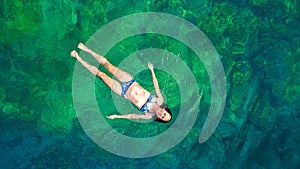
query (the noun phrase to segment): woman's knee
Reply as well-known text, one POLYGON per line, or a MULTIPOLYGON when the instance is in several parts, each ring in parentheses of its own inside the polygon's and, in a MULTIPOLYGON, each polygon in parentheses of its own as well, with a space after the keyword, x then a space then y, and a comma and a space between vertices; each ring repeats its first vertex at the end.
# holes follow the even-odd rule
POLYGON ((96 75, 102 79, 106 77, 107 75, 104 73, 98 70, 97 74, 96 75))
POLYGON ((113 74, 117 71, 117 68, 113 65, 110 63, 108 62, 104 65, 107 70, 113 74))

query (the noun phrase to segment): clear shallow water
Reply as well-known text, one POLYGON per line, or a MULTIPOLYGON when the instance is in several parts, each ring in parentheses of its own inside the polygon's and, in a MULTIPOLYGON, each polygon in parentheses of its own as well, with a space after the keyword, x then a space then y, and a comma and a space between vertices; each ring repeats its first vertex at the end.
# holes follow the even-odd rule
MULTIPOLYGON (((1 126, 0 143, 1 150, 0 159, 1 168, 168 168, 298 168, 300 159, 299 154, 299 127, 300 122, 299 109, 299 66, 300 51, 299 46, 299 1, 286 0, 279 2, 273 2, 253 0, 247 2, 227 1, 119 1, 22 1, 4 1, 1 6, 1 25, 6 30, 1 32, 0 61, 1 80, 0 93, 1 126), (131 37, 117 44, 106 56, 117 65, 130 54, 149 47, 169 50, 186 62, 196 77, 199 86, 203 86, 204 92, 196 123, 183 141, 167 152, 150 158, 136 159, 125 158, 110 153, 97 146, 86 134, 81 127, 74 110, 72 96, 72 78, 75 61, 69 57, 69 52, 76 48, 78 42, 86 42, 92 34, 104 25, 117 18, 134 13, 149 12, 164 12, 178 16, 192 22, 208 36, 220 55, 226 73, 228 94, 225 110, 218 128, 207 142, 199 145, 198 138, 210 105, 210 83, 201 63, 185 45, 173 39, 159 36, 149 35, 131 37)), ((153 136, 167 130, 171 124, 151 123, 146 124, 120 120, 108 122, 117 130, 130 136, 141 137, 153 136)), ((175 117, 182 99, 178 99, 176 80, 164 71, 157 71, 157 77, 167 98, 175 117)), ((111 114, 117 111, 115 106, 111 103, 111 93, 100 80, 95 80, 97 101, 104 114, 111 114)), ((145 88, 151 90, 150 72, 144 71, 134 76, 145 88)))

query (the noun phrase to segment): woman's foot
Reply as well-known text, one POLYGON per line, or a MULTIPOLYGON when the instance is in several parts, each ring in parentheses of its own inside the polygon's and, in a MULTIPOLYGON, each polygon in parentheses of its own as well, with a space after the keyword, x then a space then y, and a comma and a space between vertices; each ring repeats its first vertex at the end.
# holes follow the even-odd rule
POLYGON ((106 58, 98 54, 84 45, 83 43, 79 43, 78 46, 78 48, 92 55, 99 63, 103 65, 107 63, 108 62, 106 58))
POLYGON ((89 53, 92 51, 83 44, 84 43, 79 43, 78 46, 78 48, 89 53))
POLYGON ((101 75, 105 73, 99 71, 96 67, 91 65, 82 59, 79 55, 74 49, 70 54, 72 57, 77 58, 75 59, 79 62, 94 75, 99 75, 97 74, 101 75))
POLYGON ((76 59, 78 59, 79 56, 78 53, 74 50, 69 54, 76 59))

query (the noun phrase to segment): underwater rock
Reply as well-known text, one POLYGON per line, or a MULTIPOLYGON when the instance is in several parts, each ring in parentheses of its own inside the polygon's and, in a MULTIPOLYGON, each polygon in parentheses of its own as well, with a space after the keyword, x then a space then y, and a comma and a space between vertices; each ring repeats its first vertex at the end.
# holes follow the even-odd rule
POLYGON ((173 152, 166 153, 162 154, 159 156, 161 158, 157 158, 158 163, 162 166, 168 168, 176 168, 180 163, 181 162, 177 160, 178 158, 176 154, 177 153, 173 151, 173 152))
POLYGON ((207 155, 209 156, 199 158, 198 160, 197 158, 197 162, 196 164, 197 168, 205 168, 210 169, 214 167, 215 164, 216 166, 216 161, 213 161, 216 159, 211 155, 207 155))
MULTIPOLYGON (((4 45, 1 47, 0 48, 0 70, 1 72, 6 72, 10 70, 11 69, 12 63, 11 61, 13 56, 14 56, 14 52, 11 48, 11 47, 4 45)), ((5 78, 3 77, 2 77, 0 78, 5 78)), ((1 73, 3 74, 5 73, 1 73)))
POLYGON ((1 85, 0 88, 0 108, 1 110, 4 105, 5 105, 4 102, 6 99, 6 91, 1 85))
MULTIPOLYGON (((57 80, 61 81, 66 79, 69 75, 67 72, 69 72, 69 68, 67 67, 65 62, 60 60, 56 58, 50 58, 52 59, 47 60, 49 59, 43 61, 41 66, 41 73, 46 77, 52 80, 57 80), (53 71, 54 70, 56 71, 53 71)), ((42 56, 47 57, 49 57, 50 56, 44 55, 42 56)))
POLYGON ((241 85, 245 83, 250 79, 251 73, 251 67, 249 63, 245 61, 239 61, 235 63, 233 70, 232 81, 234 84, 235 85, 241 85))
POLYGON ((46 49, 47 49, 48 45, 51 44, 55 47, 56 42, 54 41, 60 41, 64 39, 67 32, 71 32, 75 27, 74 27, 77 22, 77 15, 75 10, 76 6, 76 3, 70 0, 68 1, 51 1, 45 0, 41 5, 41 9, 42 21, 40 25, 40 29, 39 34, 37 41, 39 45, 40 46, 46 49))
POLYGON ((300 61, 299 63, 300 55, 300 47, 298 48, 297 48, 295 52, 292 54, 287 56, 287 58, 291 60, 291 64, 293 64, 292 68, 292 72, 298 74, 299 76, 300 72, 300 61))
POLYGON ((260 145, 265 135, 264 133, 258 131, 252 126, 248 126, 244 128, 243 127, 244 131, 243 134, 240 139, 239 142, 239 146, 237 147, 239 152, 239 157, 235 157, 239 159, 239 163, 242 164, 248 159, 251 154, 250 152, 260 145))
POLYGON ((251 111, 253 102, 255 102, 257 98, 258 92, 257 94, 258 86, 257 81, 253 78, 251 74, 252 70, 248 62, 242 61, 238 61, 240 62, 236 62, 231 71, 231 77, 230 81, 233 82, 230 84, 232 84, 229 89, 229 98, 230 96, 228 107, 230 110, 229 117, 233 122, 234 126, 239 126, 243 124, 246 120, 249 112, 251 111))
POLYGON ((291 120, 292 116, 291 118, 292 115, 291 108, 286 106, 281 106, 283 107, 279 107, 276 114, 277 114, 276 121, 276 127, 281 129, 282 130, 286 129, 287 128, 289 124, 292 119, 291 120))
POLYGON ((208 14, 203 14, 203 18, 199 19, 198 24, 197 24, 200 28, 209 38, 214 45, 216 49, 224 55, 229 56, 234 56, 238 57, 241 55, 248 56, 247 46, 252 28, 252 23, 255 23, 256 18, 250 9, 245 9, 241 10, 235 6, 228 2, 223 3, 214 3, 215 7, 211 9, 213 11, 209 11, 208 14))
POLYGON ((1 36, 0 43, 0 44, 4 43, 8 44, 9 43, 14 43, 21 40, 25 37, 34 37, 39 30, 42 17, 41 12, 41 6, 40 1, 31 1, 27 2, 27 1, 12 0, 10 1, 6 1, 2 2, 3 4, 3 10, 0 11, 4 13, 3 14, 4 18, 1 18, 1 21, 4 25, 6 31, 1 31, 0 36, 1 36), (3 23, 2 19, 4 19, 3 23))
POLYGON ((298 103, 300 99, 300 64, 299 59, 300 53, 300 49, 297 49, 295 53, 292 56, 292 57, 295 62, 291 62, 292 65, 289 70, 289 74, 287 78, 287 83, 289 84, 286 89, 284 95, 284 99, 290 103, 292 106, 294 102, 295 103, 298 103))
POLYGON ((225 139, 232 137, 232 136, 238 129, 238 128, 233 126, 228 122, 225 123, 221 121, 218 125, 217 131, 218 130, 219 132, 221 137, 225 139))
POLYGON ((299 103, 300 99, 300 86, 299 86, 291 85, 293 86, 288 86, 285 93, 284 98, 286 100, 290 103, 299 103))
POLYGON ((208 6, 209 2, 208 0, 194 1, 196 0, 187 0, 182 2, 186 2, 186 4, 187 4, 189 8, 194 9, 200 8, 204 8, 208 6))
POLYGON ((294 128, 296 128, 294 129, 299 130, 298 127, 300 124, 300 108, 298 107, 299 108, 295 108, 297 109, 292 112, 292 117, 295 122, 296 123, 290 123, 294 125, 293 129, 294 128))
POLYGON ((107 7, 105 9, 105 14, 106 18, 110 21, 120 18, 120 17, 128 15, 132 13, 135 13, 135 3, 134 5, 133 0, 116 0, 119 1, 115 3, 113 2, 108 1, 107 3, 107 7))
POLYGON ((6 132, 1 133, 0 140, 0 147, 1 151, 0 158, 0 164, 6 166, 3 168, 30 168, 27 166, 31 166, 31 164, 40 154, 43 151, 44 147, 41 143, 40 136, 32 127, 32 125, 28 123, 20 121, 9 121, 10 122, 5 122, 1 128, 6 132))
POLYGON ((287 59, 288 54, 287 50, 289 47, 289 45, 287 41, 283 41, 283 40, 276 43, 269 53, 268 52, 266 57, 267 59, 267 64, 265 68, 267 78, 269 78, 272 82, 274 84, 280 83, 287 80, 289 68, 287 59))
POLYGON ((259 7, 267 7, 269 3, 269 0, 250 0, 249 3, 254 6, 259 7))
POLYGON ((268 98, 268 96, 264 95, 266 96, 259 96, 262 98, 259 98, 265 101, 260 101, 258 100, 255 104, 252 110, 249 114, 247 121, 249 120, 255 128, 258 131, 262 131, 266 132, 271 130, 276 124, 274 121, 276 118, 277 112, 276 108, 272 108, 270 101, 268 98))
POLYGON ((144 0, 133 0, 135 5, 135 8, 137 12, 141 12, 150 11, 150 4, 152 3, 144 0))
POLYGON ((8 130, 4 130, 1 134, 0 138, 0 142, 5 143, 12 143, 14 139, 17 139, 18 135, 16 135, 17 130, 16 132, 15 129, 6 129, 8 130))
POLYGON ((282 98, 284 95, 286 87, 286 83, 282 83, 284 84, 277 84, 276 86, 276 84, 272 86, 272 93, 275 97, 282 98))
POLYGON ((47 129, 62 132, 70 132, 72 128, 72 120, 77 117, 70 102, 71 98, 70 94, 67 94, 65 90, 65 86, 61 83, 55 82, 53 82, 46 97, 47 107, 45 107, 43 111, 41 116, 41 120, 47 129))
POLYGON ((6 103, 2 109, 2 112, 11 119, 15 119, 17 114, 21 113, 20 112, 19 108, 17 108, 19 107, 11 103, 6 103))
POLYGON ((94 1, 93 5, 92 6, 92 12, 94 17, 99 19, 103 17, 104 11, 105 11, 104 8, 103 3, 102 5, 100 1, 94 1))
POLYGON ((298 168, 300 165, 300 158, 299 153, 300 155, 299 147, 295 152, 295 148, 292 148, 290 149, 286 152, 283 154, 282 162, 283 160, 284 167, 282 168, 298 168))
POLYGON ((251 157, 255 162, 264 168, 276 168, 281 165, 281 163, 280 156, 273 150, 269 150, 269 149, 265 147, 261 149, 257 149, 254 153, 253 157, 251 157))

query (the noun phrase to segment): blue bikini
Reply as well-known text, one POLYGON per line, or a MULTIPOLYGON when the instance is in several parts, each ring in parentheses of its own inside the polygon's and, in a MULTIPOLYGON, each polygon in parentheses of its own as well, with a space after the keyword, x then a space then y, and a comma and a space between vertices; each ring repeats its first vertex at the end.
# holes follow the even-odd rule
POLYGON ((135 81, 133 78, 132 80, 131 80, 127 82, 122 82, 121 84, 122 88, 122 92, 121 95, 123 98, 129 88, 135 81))
POLYGON ((149 112, 149 104, 151 103, 155 103, 156 101, 155 97, 151 94, 150 95, 146 102, 140 109, 141 111, 146 113, 149 112))
MULTIPOLYGON (((140 108, 141 111, 146 113, 149 112, 149 104, 157 102, 156 101, 155 97, 152 94, 151 93, 147 100, 145 104, 140 108)), ((135 81, 133 78, 132 80, 131 80, 127 82, 123 82, 121 83, 122 89, 122 91, 121 96, 124 97, 124 96, 128 90, 129 88, 135 81)))

